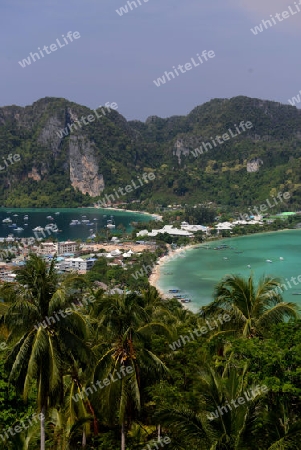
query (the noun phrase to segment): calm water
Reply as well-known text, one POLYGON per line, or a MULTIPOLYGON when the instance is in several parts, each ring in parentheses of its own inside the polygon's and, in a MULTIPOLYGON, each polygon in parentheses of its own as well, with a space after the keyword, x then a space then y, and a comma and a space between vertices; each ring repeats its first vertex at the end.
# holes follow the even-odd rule
MULTIPOLYGON (((48 224, 54 223, 61 232, 52 234, 61 241, 69 239, 80 239, 85 240, 93 233, 97 231, 104 230, 108 220, 113 220, 116 226, 112 232, 118 232, 117 228, 121 223, 129 232, 131 229, 130 223, 133 221, 149 221, 152 217, 144 214, 104 209, 83 208, 45 209, 40 208, 24 209, 16 209, 0 208, 0 237, 7 237, 9 233, 17 237, 33 237, 34 234, 32 230, 38 226, 44 227, 48 224), (16 225, 25 230, 20 232, 14 232, 10 224, 3 224, 2 220, 8 217, 11 218, 16 225), (89 220, 92 225, 88 225, 82 224, 74 226, 69 226, 72 219, 83 220, 89 220), (28 215, 28 221, 23 220, 25 215, 28 215), (54 220, 47 219, 47 216, 52 216, 54 220), (60 212, 57 216, 56 212, 60 212)), ((44 235, 48 236, 47 230, 44 235)))
MULTIPOLYGON (((222 241, 211 242, 208 249, 203 247, 189 250, 186 257, 167 262, 161 269, 158 285, 164 292, 176 288, 188 294, 192 301, 189 305, 191 310, 196 311, 201 306, 210 303, 213 297, 214 286, 227 274, 238 274, 246 278, 252 272, 257 280, 263 275, 271 275, 282 278, 284 283, 301 274, 301 230, 286 231, 260 234, 243 237, 226 239, 222 241), (231 247, 224 250, 212 250, 222 244, 226 244, 231 247), (272 263, 265 262, 270 259, 272 263)), ((301 296, 291 294, 295 292, 301 292, 301 284, 296 280, 296 287, 291 281, 292 289, 284 290, 283 296, 285 300, 297 303, 301 308, 301 296)))

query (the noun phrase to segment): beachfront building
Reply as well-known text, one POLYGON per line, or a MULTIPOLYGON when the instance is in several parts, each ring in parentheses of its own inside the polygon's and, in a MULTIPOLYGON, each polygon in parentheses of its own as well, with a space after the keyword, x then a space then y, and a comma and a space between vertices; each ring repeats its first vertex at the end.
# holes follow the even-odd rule
POLYGON ((188 237, 192 237, 193 233, 190 232, 182 229, 173 228, 173 225, 166 225, 161 229, 152 230, 152 232, 148 232, 147 230, 142 230, 136 234, 137 237, 141 237, 146 236, 151 237, 155 237, 159 234, 163 234, 166 233, 170 235, 171 236, 178 237, 183 236, 188 237))
POLYGON ((188 225, 190 224, 186 222, 182 222, 181 225, 181 229, 186 231, 194 233, 195 232, 201 231, 206 234, 210 233, 209 232, 209 227, 208 227, 201 225, 188 225))

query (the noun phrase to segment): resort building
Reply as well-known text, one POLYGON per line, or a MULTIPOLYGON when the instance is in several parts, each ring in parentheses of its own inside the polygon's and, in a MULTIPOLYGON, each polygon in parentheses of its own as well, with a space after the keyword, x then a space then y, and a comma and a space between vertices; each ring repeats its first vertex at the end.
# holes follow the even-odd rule
POLYGON ((146 230, 142 230, 135 235, 138 237, 148 236, 151 237, 156 237, 157 235, 162 233, 162 234, 166 233, 170 235, 171 236, 175 236, 180 237, 178 236, 192 237, 193 233, 190 232, 182 229, 173 228, 173 225, 165 225, 162 229, 154 230, 153 229, 151 233, 146 230))

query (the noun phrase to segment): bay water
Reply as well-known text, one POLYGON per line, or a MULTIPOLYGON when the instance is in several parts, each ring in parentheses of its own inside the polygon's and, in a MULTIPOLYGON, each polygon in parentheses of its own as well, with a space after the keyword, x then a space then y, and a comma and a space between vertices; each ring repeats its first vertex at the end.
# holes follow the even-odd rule
POLYGON ((190 310, 196 311, 202 306, 210 303, 213 299, 214 286, 227 274, 235 274, 246 278, 252 273, 257 281, 264 275, 270 275, 276 277, 280 277, 287 286, 287 290, 283 289, 283 300, 297 303, 301 308, 301 295, 293 295, 301 292, 301 282, 295 281, 296 285, 290 281, 292 277, 301 277, 301 230, 287 230, 232 238, 202 244, 187 251, 184 257, 168 261, 160 267, 160 277, 156 285, 167 294, 169 289, 180 289, 182 293, 187 295, 193 301, 187 304, 190 310), (218 250, 213 250, 224 244, 228 247, 218 250), (292 285, 290 289, 288 282, 292 285))

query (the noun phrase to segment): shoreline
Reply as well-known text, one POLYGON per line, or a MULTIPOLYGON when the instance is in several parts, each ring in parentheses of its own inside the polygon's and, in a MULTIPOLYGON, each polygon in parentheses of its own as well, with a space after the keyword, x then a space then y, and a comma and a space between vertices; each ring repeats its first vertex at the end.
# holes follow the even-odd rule
MULTIPOLYGON (((172 299, 172 294, 171 296, 163 292, 161 288, 157 285, 160 278, 162 269, 164 265, 172 259, 176 259, 179 254, 187 252, 187 251, 192 249, 196 246, 203 245, 198 243, 199 244, 191 244, 186 246, 182 248, 178 248, 172 251, 169 250, 169 254, 162 257, 157 260, 156 264, 151 273, 149 277, 149 281, 150 285, 156 288, 163 299, 172 299)), ((183 307, 189 309, 188 304, 181 304, 183 307)), ((183 257, 185 256, 180 256, 183 257)))
POLYGON ((152 217, 155 219, 160 220, 164 217, 158 214, 150 213, 145 211, 131 210, 126 209, 122 208, 113 207, 103 208, 94 206, 91 208, 97 209, 110 210, 121 211, 125 212, 134 213, 151 216, 152 217))
MULTIPOLYGON (((194 244, 189 244, 183 248, 179 248, 162 257, 157 260, 156 265, 153 269, 149 277, 149 283, 158 290, 160 296, 164 299, 171 299, 172 295, 167 294, 158 286, 158 282, 161 276, 161 271, 165 264, 169 261, 173 259, 176 255, 180 253, 184 253, 196 247, 213 244, 215 242, 221 241, 225 241, 231 239, 243 238, 252 236, 263 235, 269 233, 275 233, 289 231, 297 231, 294 229, 284 228, 284 229, 273 231, 265 231, 256 233, 252 233, 246 234, 242 236, 224 237, 217 237, 213 239, 207 240, 205 242, 194 244)), ((193 310, 189 308, 189 304, 181 304, 184 308, 194 312, 193 310)))

